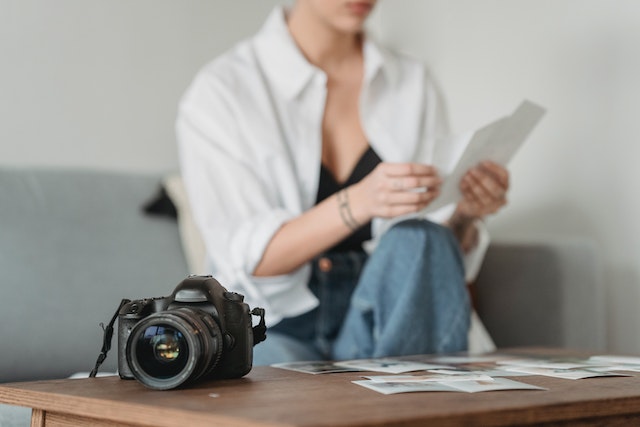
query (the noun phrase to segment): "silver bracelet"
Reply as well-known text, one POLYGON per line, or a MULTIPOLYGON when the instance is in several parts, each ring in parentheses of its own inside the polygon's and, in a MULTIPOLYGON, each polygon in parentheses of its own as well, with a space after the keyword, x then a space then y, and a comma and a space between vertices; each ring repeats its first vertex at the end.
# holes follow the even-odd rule
POLYGON ((347 189, 343 189, 337 193, 337 197, 339 208, 339 212, 342 219, 345 225, 354 231, 360 228, 360 224, 354 218, 350 208, 348 194, 347 189))

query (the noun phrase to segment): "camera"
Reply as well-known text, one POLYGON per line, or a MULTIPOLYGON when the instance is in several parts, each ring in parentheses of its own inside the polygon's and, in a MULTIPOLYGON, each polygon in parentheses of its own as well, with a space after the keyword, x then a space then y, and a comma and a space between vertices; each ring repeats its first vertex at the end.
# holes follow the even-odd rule
POLYGON ((238 378, 247 374, 252 368, 253 346, 266 338, 263 308, 250 309, 241 294, 227 291, 213 276, 189 276, 178 285, 170 296, 135 300, 123 300, 117 313, 118 323, 118 368, 120 377, 124 379, 136 379, 149 388, 160 390, 167 390, 188 384, 200 379, 221 378, 238 378), (252 327, 252 315, 261 316, 259 325, 252 327))

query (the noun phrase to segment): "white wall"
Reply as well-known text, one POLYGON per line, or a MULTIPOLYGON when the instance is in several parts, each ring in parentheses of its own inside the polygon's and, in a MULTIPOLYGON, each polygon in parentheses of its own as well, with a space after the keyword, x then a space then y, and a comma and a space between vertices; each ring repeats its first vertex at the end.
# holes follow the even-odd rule
MULTIPOLYGON (((511 111, 525 96, 547 107, 549 113, 511 165, 513 188, 508 209, 488 223, 496 239, 542 240, 578 236, 591 237, 601 246, 607 281, 609 345, 613 351, 640 352, 640 311, 636 308, 640 299, 640 169, 635 167, 640 151, 640 4, 632 0, 383 0, 374 22, 380 37, 430 63, 447 97, 453 129, 462 130, 476 127, 511 111)), ((0 165, 80 166, 130 170, 165 170, 177 167, 173 128, 177 100, 198 68, 237 40, 254 32, 277 0, 0 0, 0 165)))
POLYGON ((605 269, 609 347, 615 351, 640 352, 640 311, 637 307, 640 302, 640 169, 636 166, 640 157, 640 2, 632 0, 473 0, 388 0, 382 2, 376 22, 382 39, 425 60, 434 71, 447 97, 451 121, 455 130, 472 129, 509 112, 525 97, 548 107, 547 115, 511 165, 513 187, 508 208, 489 222, 495 239, 545 240, 579 236, 591 237, 600 245, 605 269))
POLYGON ((179 1, 169 0, 0 0, 0 163, 16 165, 30 164, 61 166, 65 165, 136 170, 165 170, 177 167, 173 126, 178 99, 198 68, 239 39, 254 32, 276 1, 200 0, 179 1))

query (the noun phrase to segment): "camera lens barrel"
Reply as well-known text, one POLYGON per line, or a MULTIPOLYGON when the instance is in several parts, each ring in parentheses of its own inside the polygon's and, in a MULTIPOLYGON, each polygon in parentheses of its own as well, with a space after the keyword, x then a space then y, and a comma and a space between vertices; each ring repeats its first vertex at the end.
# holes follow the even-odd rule
POLYGON ((223 349, 222 333, 217 323, 210 314, 194 308, 182 307, 176 309, 155 313, 143 319, 135 325, 128 338, 125 351, 128 364, 134 377, 149 388, 160 390, 172 389, 197 379, 213 370, 221 357, 223 349))

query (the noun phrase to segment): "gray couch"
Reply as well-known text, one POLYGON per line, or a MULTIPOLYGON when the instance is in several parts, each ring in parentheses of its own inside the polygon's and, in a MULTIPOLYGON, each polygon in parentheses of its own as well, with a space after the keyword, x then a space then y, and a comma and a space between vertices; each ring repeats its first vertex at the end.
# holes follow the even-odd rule
MULTIPOLYGON (((98 324, 108 322, 122 298, 136 298, 166 295, 188 273, 175 221, 165 217, 145 214, 141 207, 154 196, 160 186, 160 177, 154 176, 75 170, 49 170, 1 169, 0 174, 0 280, 3 292, 0 301, 0 327, 4 345, 0 366, 0 382, 67 377, 74 372, 91 370, 102 344, 102 330, 98 324)), ((108 357, 103 369, 115 371, 116 357, 108 357)))
MULTIPOLYGON (((102 343, 101 322, 107 323, 122 298, 136 298, 167 295, 188 272, 176 221, 168 217, 148 215, 141 208, 158 192, 162 176, 82 170, 53 170, 0 167, 0 265, 2 292, 0 299, 0 336, 3 348, 0 360, 0 382, 62 378, 78 371, 91 371, 102 343)), ((604 348, 604 315, 601 302, 597 250, 586 241, 538 244, 492 244, 476 285, 478 312, 498 346, 543 345, 604 348)), ((115 372, 117 363, 117 345, 114 338, 113 348, 101 370, 115 372)), ((10 418, 0 412, 0 425, 10 425, 10 418)))

